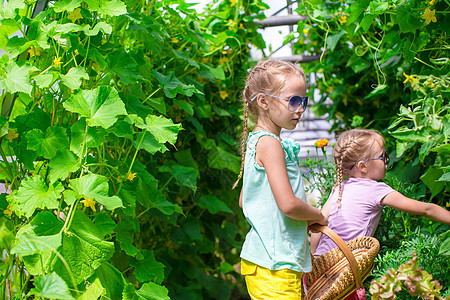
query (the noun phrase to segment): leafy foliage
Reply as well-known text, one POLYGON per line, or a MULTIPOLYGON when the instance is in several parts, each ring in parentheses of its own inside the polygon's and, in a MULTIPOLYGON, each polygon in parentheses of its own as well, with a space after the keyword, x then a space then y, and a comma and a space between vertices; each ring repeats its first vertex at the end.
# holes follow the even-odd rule
POLYGON ((395 269, 388 270, 386 274, 382 276, 379 280, 373 280, 370 287, 370 291, 372 295, 371 299, 396 299, 396 293, 402 290, 402 286, 404 285, 410 295, 415 296, 419 296, 425 299, 445 299, 439 295, 442 287, 438 281, 433 279, 432 275, 418 267, 418 256, 414 251, 413 258, 407 262, 399 266, 397 270, 395 269))
POLYGON ((232 292, 239 298, 241 279, 233 267, 238 262, 243 233, 247 228, 237 207, 238 191, 230 190, 240 163, 235 138, 241 131, 239 95, 247 71, 252 63, 249 57, 248 44, 255 40, 264 45, 252 21, 266 6, 260 1, 225 1, 213 3, 202 14, 196 13, 185 1, 87 0, 48 1, 46 9, 32 18, 35 1, 8 1, 0 9, 0 48, 9 52, 0 58, 0 81, 2 112, 0 119, 1 178, 10 194, 0 195, 1 273, 1 298, 30 296, 59 299, 96 299, 100 297, 111 299, 230 299, 232 292))

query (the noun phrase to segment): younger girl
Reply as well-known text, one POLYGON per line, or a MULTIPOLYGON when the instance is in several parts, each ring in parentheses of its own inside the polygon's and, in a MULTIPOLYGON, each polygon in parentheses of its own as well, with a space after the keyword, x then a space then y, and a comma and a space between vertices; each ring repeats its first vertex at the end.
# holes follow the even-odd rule
POLYGON ((281 140, 280 135, 281 129, 294 129, 307 106, 306 81, 302 70, 290 63, 274 60, 266 60, 257 64, 248 76, 243 95, 245 105, 244 130, 241 145, 242 157, 243 185, 239 202, 245 216, 251 227, 245 239, 241 254, 241 272, 245 277, 247 288, 252 299, 301 299, 301 274, 311 270, 311 265, 307 235, 307 227, 309 223, 327 224, 326 219, 319 210, 307 204, 299 166, 298 156, 300 148, 299 144, 289 140, 281 140), (249 110, 256 118, 256 125, 246 141, 248 116, 249 110), (245 144, 247 145, 244 157, 245 144))
MULTIPOLYGON (((388 206, 406 212, 427 217, 441 223, 450 224, 450 212, 438 205, 431 203, 426 203, 408 198, 384 183, 376 180, 382 180, 385 176, 386 167, 388 160, 386 153, 384 137, 376 130, 353 129, 340 134, 333 151, 333 155, 337 170, 337 184, 322 209, 322 213, 328 218, 328 227, 334 231, 346 242, 356 237, 373 235, 380 219, 383 207, 388 206), (349 178, 343 181, 344 176, 349 178)), ((329 250, 336 247, 333 241, 320 233, 313 233, 311 240, 311 249, 315 256, 319 256, 329 250)))

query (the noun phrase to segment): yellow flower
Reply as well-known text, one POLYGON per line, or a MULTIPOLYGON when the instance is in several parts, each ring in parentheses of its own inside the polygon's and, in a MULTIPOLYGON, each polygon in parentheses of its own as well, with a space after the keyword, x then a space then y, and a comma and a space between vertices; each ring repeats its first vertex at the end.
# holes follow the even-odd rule
POLYGON ((82 9, 78 8, 77 9, 73 11, 69 14, 67 18, 71 20, 74 24, 78 19, 82 19, 83 18, 80 12, 81 10, 82 9))
POLYGON ((431 10, 428 8, 426 8, 424 14, 423 13, 422 18, 424 18, 427 25, 431 23, 429 22, 437 22, 437 18, 435 16, 435 10, 431 10))
POLYGON ((219 93, 221 98, 225 100, 228 96, 228 93, 225 91, 220 91, 220 93, 219 93))
POLYGON ((347 21, 347 16, 340 16, 339 22, 342 24, 345 24, 347 21))
POLYGON ((180 41, 176 38, 174 37, 171 39, 172 43, 177 43, 180 41))
POLYGON ((450 202, 447 202, 446 205, 447 208, 450 208, 450 202))
POLYGON ((12 140, 18 137, 18 134, 17 134, 15 129, 10 129, 5 137, 9 142, 12 142, 12 140))
POLYGON ((75 55, 79 55, 79 51, 76 49, 75 48, 74 53, 75 55))
POLYGON ((436 0, 431 0, 429 5, 432 6, 434 5, 436 0))
POLYGON ((127 177, 127 180, 133 181, 133 180, 136 176, 137 173, 132 173, 130 172, 127 177))
POLYGON ((57 68, 59 68, 62 63, 61 61, 61 57, 55 57, 53 61, 53 65, 57 68))
POLYGON ((308 34, 308 30, 305 28, 303 28, 302 32, 303 30, 303 34, 307 35, 308 34))
POLYGON ((236 4, 236 0, 230 0, 231 4, 231 6, 235 6, 236 4))
POLYGON ((327 139, 324 139, 316 141, 314 145, 316 146, 314 147, 321 148, 322 148, 326 146, 327 144, 328 146, 329 141, 327 139))
POLYGON ((34 46, 30 46, 30 50, 29 48, 28 52, 30 55, 30 57, 37 56, 39 56, 41 51, 40 48, 35 48, 34 46))
POLYGON ((411 83, 412 86, 416 80, 417 81, 419 80, 411 76, 404 73, 402 74, 407 78, 402 82, 405 84, 409 82, 411 83))
POLYGON ((8 215, 10 218, 12 214, 12 211, 10 209, 10 205, 7 206, 7 207, 3 212, 4 215, 8 215))
POLYGON ((95 206, 95 201, 93 199, 84 197, 84 200, 79 201, 84 204, 85 207, 90 207, 94 212, 96 211, 95 206))

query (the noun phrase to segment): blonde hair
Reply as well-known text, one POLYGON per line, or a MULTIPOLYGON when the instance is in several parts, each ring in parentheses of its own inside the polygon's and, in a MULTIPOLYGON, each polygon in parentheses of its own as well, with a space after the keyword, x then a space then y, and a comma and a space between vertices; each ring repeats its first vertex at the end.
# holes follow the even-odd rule
POLYGON ((339 208, 342 198, 343 177, 347 175, 354 164, 362 160, 372 158, 377 148, 376 145, 381 144, 384 148, 385 141, 382 135, 377 130, 361 129, 350 129, 352 130, 345 131, 339 134, 337 142, 335 144, 333 151, 333 156, 337 170, 336 175, 337 184, 339 191, 337 203, 339 208))
POLYGON ((280 94, 288 78, 293 75, 299 76, 306 84, 306 80, 303 69, 289 62, 270 59, 261 61, 253 68, 247 77, 246 84, 243 93, 244 111, 243 132, 241 140, 241 163, 240 172, 237 181, 233 184, 233 189, 236 187, 242 177, 244 165, 246 140, 248 132, 248 121, 249 111, 254 117, 258 117, 257 101, 252 101, 252 99, 260 94, 271 94, 276 96, 280 94))

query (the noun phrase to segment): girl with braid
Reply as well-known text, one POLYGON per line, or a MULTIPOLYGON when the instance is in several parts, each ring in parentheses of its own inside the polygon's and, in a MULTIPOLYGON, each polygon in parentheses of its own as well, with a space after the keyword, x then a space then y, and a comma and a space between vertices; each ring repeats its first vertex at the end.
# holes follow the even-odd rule
MULTIPOLYGON (((450 212, 438 205, 431 203, 426 203, 408 198, 384 183, 378 181, 384 179, 388 159, 385 148, 385 140, 377 130, 353 129, 340 134, 333 150, 333 156, 337 170, 337 183, 327 201, 322 208, 322 212, 328 219, 328 227, 334 231, 346 242, 357 237, 373 235, 380 219, 383 207, 388 206, 406 212, 427 217, 435 221, 446 224, 450 224, 450 212)), ((313 233, 311 239, 311 253, 318 256, 336 247, 333 241, 320 233, 313 233)), ((355 293, 351 295, 346 299, 357 299, 355 293)))
POLYGON ((281 140, 280 133, 282 128, 294 130, 307 106, 306 81, 303 70, 290 63, 276 60, 266 60, 257 64, 248 75, 243 94, 245 109, 243 135, 241 145, 242 158, 241 167, 241 174, 234 186, 235 188, 243 173, 243 183, 239 203, 247 220, 251 227, 245 239, 241 254, 241 272, 245 277, 248 293, 252 299, 301 299, 301 273, 311 271, 311 261, 309 245, 307 238, 307 226, 312 223, 327 224, 327 220, 320 211, 307 203, 299 166, 299 155, 300 145, 290 140, 281 140), (249 111, 256 119, 256 126, 247 138, 249 111))

